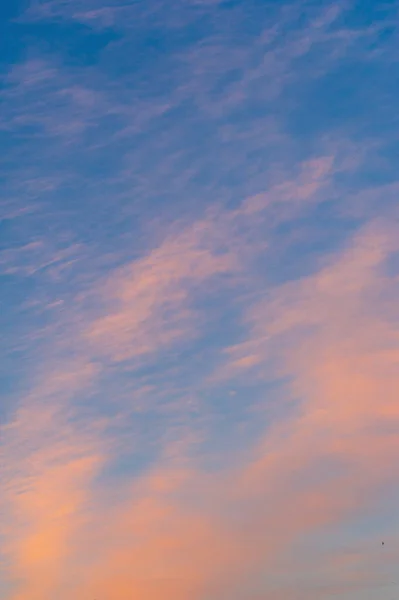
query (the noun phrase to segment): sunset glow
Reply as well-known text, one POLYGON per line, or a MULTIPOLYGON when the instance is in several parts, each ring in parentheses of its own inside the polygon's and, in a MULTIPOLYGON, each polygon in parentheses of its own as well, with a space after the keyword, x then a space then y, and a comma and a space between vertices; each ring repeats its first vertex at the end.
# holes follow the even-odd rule
POLYGON ((0 598, 16 600, 392 600, 399 592, 399 243, 398 2, 339 0, 14 0, 0 9, 2 56, 1 126, 3 177, 0 205, 0 318, 2 349, 0 365, 0 598))

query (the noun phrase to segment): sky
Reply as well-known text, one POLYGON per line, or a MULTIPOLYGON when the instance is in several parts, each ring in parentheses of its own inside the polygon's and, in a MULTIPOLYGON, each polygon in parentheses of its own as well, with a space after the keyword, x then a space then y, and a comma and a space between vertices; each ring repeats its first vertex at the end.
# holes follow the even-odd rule
POLYGON ((399 591, 399 110, 399 2, 373 0, 9 0, 0 6, 0 129, 1 149, 0 236, 0 597, 8 600, 394 600, 399 591))

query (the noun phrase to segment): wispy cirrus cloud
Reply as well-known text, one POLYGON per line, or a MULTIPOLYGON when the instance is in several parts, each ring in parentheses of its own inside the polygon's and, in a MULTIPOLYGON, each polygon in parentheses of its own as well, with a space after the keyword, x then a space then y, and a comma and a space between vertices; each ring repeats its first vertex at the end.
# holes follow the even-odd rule
POLYGON ((13 23, 13 35, 28 48, 27 56, 11 59, 3 77, 1 133, 4 137, 7 179, 1 201, 0 255, 2 295, 1 326, 5 359, 0 363, 1 419, 1 546, 4 559, 0 591, 8 600, 171 598, 175 599, 342 598, 378 597, 391 591, 397 559, 396 499, 398 352, 397 317, 397 175, 393 166, 396 126, 392 78, 395 61, 389 55, 396 18, 390 7, 358 12, 354 3, 160 2, 50 1, 32 2, 13 23))
POLYGON ((230 253, 217 248, 212 222, 203 221, 195 224, 176 236, 166 240, 146 257, 122 268, 119 273, 113 274, 107 285, 107 294, 119 305, 115 310, 109 309, 105 316, 94 321, 86 333, 93 344, 114 358, 137 356, 162 349, 182 337, 189 335, 195 319, 188 306, 188 296, 190 287, 194 287, 213 277, 229 274, 237 270, 236 258, 230 253))
MULTIPOLYGON (((284 371, 291 379, 286 392, 302 397, 300 409, 293 412, 289 419, 275 424, 244 466, 213 475, 201 470, 196 460, 190 466, 184 456, 177 455, 170 464, 161 457, 159 465, 124 488, 122 496, 96 491, 92 494, 90 514, 79 530, 73 546, 80 548, 86 558, 74 556, 73 568, 77 582, 71 590, 80 597, 101 592, 106 597, 128 598, 134 593, 152 598, 217 596, 223 590, 241 597, 250 576, 254 599, 265 572, 271 572, 271 597, 302 597, 301 585, 279 578, 279 569, 289 557, 291 549, 299 544, 310 554, 301 564, 306 594, 311 597, 367 589, 381 590, 385 582, 360 566, 368 557, 358 558, 359 568, 355 585, 350 576, 339 584, 332 582, 343 565, 330 563, 330 584, 320 585, 312 572, 315 558, 311 546, 312 537, 331 527, 338 527, 356 514, 358 519, 381 501, 379 494, 391 477, 399 449, 393 424, 397 410, 397 337, 389 308, 398 296, 396 282, 384 276, 384 263, 396 249, 394 230, 382 224, 365 228, 349 247, 330 259, 329 264, 307 279, 278 289, 271 299, 258 304, 250 313, 254 324, 251 337, 267 328, 270 348, 283 348, 277 355, 284 371), (288 337, 289 343, 281 345, 281 336, 288 337), (329 299, 334 302, 334 308, 328 306, 329 299)), ((261 360, 268 362, 268 354, 262 354, 261 360)), ((65 560, 61 557, 61 568, 65 570, 65 560)))
MULTIPOLYGON (((298 290, 283 288, 253 311, 255 331, 268 330, 270 348, 281 348, 281 334, 291 339, 277 355, 285 375, 291 377, 285 393, 301 397, 300 408, 273 426, 245 466, 215 476, 200 472, 166 471, 153 482, 144 502, 131 499, 132 511, 123 517, 123 529, 130 522, 139 543, 123 550, 107 547, 103 561, 104 569, 94 569, 94 577, 116 561, 108 577, 90 585, 90 591, 114 589, 122 599, 134 591, 157 598, 167 593, 201 598, 206 594, 216 598, 222 588, 239 596, 250 575, 254 591, 262 580, 265 570, 272 572, 295 545, 308 549, 310 562, 302 564, 302 578, 308 578, 304 595, 318 597, 324 594, 384 587, 384 580, 375 581, 376 573, 361 571, 361 558, 355 587, 350 574, 347 581, 322 588, 312 574, 313 556, 309 542, 323 530, 341 526, 356 515, 356 519, 366 518, 371 508, 385 502, 379 495, 390 480, 399 450, 394 422, 397 415, 397 334, 388 307, 397 300, 397 284, 384 276, 384 264, 396 247, 390 227, 369 227, 357 237, 350 246, 313 276, 296 284, 298 290), (291 308, 283 300, 287 293, 291 308), (142 575, 151 572, 147 583, 142 575), (330 297, 335 308, 327 306, 330 297)), ((286 581, 274 582, 276 597, 302 597, 300 585, 292 586, 286 575, 286 581)), ((337 577, 332 563, 330 577, 337 577)), ((268 361, 268 356, 263 354, 261 365, 268 361)), ((117 519, 123 513, 118 506, 117 519)))
MULTIPOLYGON (((16 543, 6 546, 16 574, 29 582, 29 592, 22 587, 15 597, 45 597, 64 587, 71 567, 77 574, 78 593, 116 593, 123 599, 133 592, 156 598, 169 594, 202 598, 204 594, 217 594, 222 589, 244 589, 249 576, 259 578, 261 556, 272 570, 295 543, 360 511, 360 497, 386 483, 397 455, 396 437, 388 432, 395 414, 397 336, 392 325, 397 287, 395 278, 384 276, 384 264, 397 249, 395 225, 369 225, 344 251, 333 258, 315 274, 267 292, 264 299, 244 308, 250 339, 228 350, 233 359, 228 371, 222 366, 222 377, 245 379, 245 368, 254 364, 263 377, 289 377, 284 394, 301 398, 300 408, 267 430, 263 444, 252 449, 253 457, 237 469, 231 468, 215 476, 202 470, 197 461, 182 467, 161 459, 153 474, 138 477, 130 490, 122 486, 122 504, 94 481, 109 460, 115 461, 114 442, 105 432, 110 425, 107 420, 81 437, 65 407, 98 379, 98 360, 125 360, 166 351, 181 337, 186 341, 195 330, 195 314, 188 312, 190 295, 211 277, 239 275, 245 263, 248 231, 256 232, 253 214, 267 224, 268 210, 281 219, 293 218, 330 182, 332 160, 323 158, 300 168, 298 182, 282 184, 262 197, 245 201, 240 209, 217 214, 184 229, 131 265, 118 269, 102 287, 106 313, 74 332, 69 344, 83 352, 81 360, 44 379, 15 422, 6 428, 6 451, 17 457, 23 439, 35 468, 20 475, 11 472, 12 495, 19 485, 24 491, 21 504, 9 513, 19 532, 16 543), (79 572, 75 549, 83 545, 90 559, 79 572), (54 578, 43 580, 51 548, 54 578), (249 229, 237 229, 236 221, 250 216, 249 229), (62 497, 67 503, 66 517, 57 516, 62 497), (54 468, 64 483, 53 488, 54 468), (320 477, 325 463, 332 471, 327 479, 320 477), (109 526, 101 528, 103 510, 108 515, 109 526), (44 526, 54 513, 54 523, 48 531, 44 526), (375 404, 377 395, 383 393, 384 405, 375 404), (31 415, 38 414, 39 426, 35 427, 31 415), (59 428, 62 437, 58 440, 51 433, 59 428), (285 209, 292 199, 294 213, 285 209), (290 502, 294 494, 296 499, 294 512, 290 502), (267 493, 267 508, 260 500, 267 493), (101 459, 96 453, 108 447, 101 459), (38 582, 32 587, 32 571, 38 582), (96 345, 88 351, 87 340, 96 345), (380 314, 392 317, 385 323, 380 314), (105 505, 95 499, 104 497, 105 505), (64 441, 69 430, 70 442, 64 441), (33 553, 32 547, 44 549, 33 553)), ((370 504, 377 500, 369 493, 370 504)))

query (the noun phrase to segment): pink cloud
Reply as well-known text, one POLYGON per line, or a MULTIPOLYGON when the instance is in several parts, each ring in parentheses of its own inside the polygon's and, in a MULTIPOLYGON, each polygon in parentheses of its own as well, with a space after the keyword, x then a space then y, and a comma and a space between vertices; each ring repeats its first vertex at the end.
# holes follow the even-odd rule
MULTIPOLYGON (((152 600, 262 597, 259 590, 273 598, 319 597, 338 585, 319 592, 310 568, 312 554, 307 544, 308 539, 378 507, 380 492, 390 483, 399 455, 398 435, 399 339, 397 328, 397 280, 385 270, 386 261, 398 248, 395 226, 382 223, 367 226, 342 253, 332 257, 313 275, 264 293, 264 299, 247 308, 248 339, 228 352, 232 360, 223 374, 244 377, 248 368, 262 380, 283 374, 288 380, 285 396, 300 398, 300 409, 265 429, 264 437, 241 466, 207 474, 196 462, 180 455, 178 445, 148 471, 110 492, 94 479, 107 459, 109 441, 95 428, 86 432, 70 427, 64 413, 50 410, 45 402, 23 411, 7 433, 6 450, 16 452, 7 475, 6 508, 11 528, 5 530, 10 573, 20 583, 12 600, 86 599, 119 600, 144 597, 152 600), (309 578, 296 587, 289 578, 276 577, 285 564, 300 565, 309 578)), ((189 286, 235 270, 237 264, 233 254, 215 252, 214 229, 206 222, 161 245, 145 258, 112 276, 106 291, 112 308, 109 314, 94 320, 83 334, 113 361, 157 350, 171 330, 164 313, 171 306, 174 311, 189 310, 189 286)), ((96 377, 96 370, 84 359, 80 369, 60 371, 37 388, 46 399, 59 394, 66 399, 96 377)), ((348 574, 341 576, 341 591, 368 583, 368 573, 360 571, 355 583, 348 574)), ((330 562, 331 574, 338 577, 343 565, 330 562)))
POLYGON ((239 212, 245 214, 254 214, 268 209, 277 210, 280 218, 285 217, 288 210, 292 214, 292 210, 298 210, 298 206, 303 208, 307 204, 312 201, 320 201, 320 197, 319 193, 325 189, 327 185, 331 183, 331 179, 335 169, 334 164, 334 156, 320 157, 301 163, 298 175, 291 180, 287 180, 276 184, 270 191, 255 196, 245 200, 239 212))
POLYGON ((237 269, 234 255, 226 251, 220 251, 215 233, 215 225, 212 221, 204 220, 196 223, 179 234, 169 238, 143 258, 113 274, 106 285, 105 295, 109 305, 107 313, 94 321, 86 332, 87 337, 100 353, 104 353, 114 360, 120 360, 143 355, 163 349, 185 336, 191 336, 195 326, 195 315, 189 303, 193 288, 214 277, 231 273, 237 269))
POLYGON ((166 237, 163 242, 144 257, 112 273, 105 285, 98 292, 105 302, 104 315, 94 319, 83 335, 91 344, 91 351, 103 355, 115 361, 141 357, 161 350, 185 338, 195 335, 201 317, 193 308, 193 298, 199 287, 218 278, 225 282, 227 276, 238 282, 254 256, 265 248, 264 234, 255 233, 256 226, 266 221, 269 229, 282 220, 292 218, 300 209, 306 209, 307 203, 320 201, 322 192, 330 183, 334 168, 334 157, 326 155, 301 164, 298 174, 291 179, 280 182, 267 193, 245 200, 239 209, 228 211, 215 209, 206 214, 204 218, 166 237), (264 213, 260 221, 259 212, 264 213))

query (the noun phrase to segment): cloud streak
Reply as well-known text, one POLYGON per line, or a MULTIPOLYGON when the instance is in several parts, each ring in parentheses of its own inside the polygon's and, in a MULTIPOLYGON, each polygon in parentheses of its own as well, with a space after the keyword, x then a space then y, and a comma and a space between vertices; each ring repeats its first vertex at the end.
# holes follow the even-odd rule
MULTIPOLYGON (((299 399, 299 407, 265 429, 264 440, 253 445, 249 456, 239 468, 231 466, 216 475, 205 471, 196 457, 188 461, 179 453, 161 461, 131 484, 124 484, 115 498, 94 479, 113 454, 102 425, 81 436, 62 406, 98 378, 93 357, 47 377, 27 401, 18 418, 5 429, 6 449, 20 465, 28 459, 33 468, 19 475, 11 473, 10 500, 17 493, 20 499, 9 511, 14 523, 13 542, 5 546, 16 574, 25 581, 12 598, 48 598, 56 593, 78 597, 94 594, 125 599, 133 593, 150 597, 217 597, 220 592, 242 594, 249 579, 256 582, 264 569, 271 573, 298 543, 304 545, 325 528, 340 527, 344 521, 363 514, 379 504, 379 495, 390 481, 399 450, 396 437, 398 338, 396 321, 397 279, 386 273, 388 260, 397 252, 397 226, 384 222, 367 224, 346 248, 330 258, 313 275, 275 288, 243 311, 249 339, 227 350, 231 363, 222 367, 222 377, 245 379, 246 368, 254 368, 259 378, 285 377, 284 395, 299 399), (68 584, 70 568, 75 573, 76 583, 68 584), (52 577, 45 576, 51 558, 52 577), (50 407, 56 397, 59 410, 50 407)), ((203 286, 207 278, 236 272, 242 247, 245 258, 246 236, 228 241, 236 254, 216 252, 223 236, 216 220, 195 223, 128 267, 120 268, 103 287, 107 304, 112 300, 118 307, 95 319, 73 342, 84 348, 88 338, 96 353, 112 362, 160 352, 177 342, 176 324, 193 322, 193 314, 187 313, 188 289, 203 286), (165 310, 173 310, 177 317, 165 319, 165 310)), ((295 202, 300 198, 305 203, 320 187, 320 178, 330 172, 322 159, 305 182, 300 174, 295 202)), ((221 216, 229 233, 236 219, 259 213, 259 199, 246 201, 240 210, 221 216)), ((291 196, 291 183, 278 188, 283 190, 283 207, 291 196)), ((263 209, 274 208, 273 195, 266 194, 263 209)), ((190 331, 178 329, 186 341, 190 331)))
POLYGON ((87 0, 68 2, 34 1, 12 24, 15 40, 30 47, 26 57, 14 56, 4 73, 2 131, 8 175, 0 206, 1 327, 4 356, 0 365, 1 421, 0 508, 2 517, 0 594, 7 600, 111 600, 330 599, 387 598, 394 587, 398 552, 397 479, 399 408, 398 245, 397 174, 392 166, 396 145, 389 29, 397 21, 387 8, 365 14, 350 3, 285 2, 281 5, 218 1, 118 3, 87 0))

